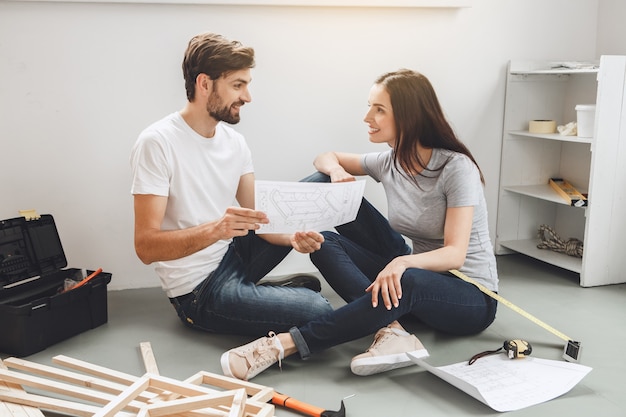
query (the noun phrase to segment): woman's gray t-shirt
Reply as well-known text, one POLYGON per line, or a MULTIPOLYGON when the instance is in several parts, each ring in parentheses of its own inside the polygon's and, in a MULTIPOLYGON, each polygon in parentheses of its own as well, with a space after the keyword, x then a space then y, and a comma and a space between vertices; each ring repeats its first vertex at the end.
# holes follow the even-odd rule
POLYGON ((393 165, 393 150, 380 153, 370 153, 363 155, 361 163, 366 173, 384 186, 388 204, 388 217, 391 227, 412 241, 414 254, 435 250, 443 246, 445 216, 447 207, 474 206, 472 229, 465 262, 460 271, 493 291, 497 291, 498 280, 495 256, 489 234, 486 202, 478 168, 466 155, 443 149, 433 149, 432 155, 427 167, 417 178, 419 188, 393 165))

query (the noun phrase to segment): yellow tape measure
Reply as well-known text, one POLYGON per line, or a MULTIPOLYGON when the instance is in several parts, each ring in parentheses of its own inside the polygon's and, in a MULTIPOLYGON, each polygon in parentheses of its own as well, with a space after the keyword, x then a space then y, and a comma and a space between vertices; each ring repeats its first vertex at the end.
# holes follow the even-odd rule
POLYGON ((574 341, 563 333, 537 318, 509 301, 498 294, 490 290, 461 272, 455 269, 448 271, 451 273, 461 279, 476 286, 480 291, 508 307, 556 336, 567 342, 564 349, 563 358, 566 360, 577 363, 581 347, 579 342, 574 341))

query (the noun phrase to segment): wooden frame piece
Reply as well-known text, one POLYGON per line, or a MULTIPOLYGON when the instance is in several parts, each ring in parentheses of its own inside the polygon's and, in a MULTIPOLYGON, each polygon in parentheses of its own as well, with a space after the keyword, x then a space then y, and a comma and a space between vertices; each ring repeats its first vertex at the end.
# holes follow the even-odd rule
POLYGON ((240 389, 214 394, 209 394, 162 402, 145 406, 136 417, 156 417, 176 415, 182 412, 223 406, 225 400, 229 405, 230 411, 222 411, 213 409, 204 411, 203 415, 222 417, 243 417, 244 413, 246 398, 245 390, 240 389))
MULTIPOLYGON (((61 382, 57 382, 36 376, 33 376, 7 370, 0 370, 0 379, 8 382, 67 396, 72 398, 76 398, 80 400, 104 405, 115 400, 116 396, 106 393, 80 387, 61 382)), ((124 404, 129 411, 138 412, 143 404, 135 401, 124 404)))
MULTIPOLYGON (((270 417, 274 416, 275 406, 269 402, 273 397, 275 392, 273 388, 212 373, 201 371, 185 380, 185 383, 189 383, 200 386, 207 385, 218 387, 222 389, 243 389, 249 397, 245 406, 246 416, 263 417, 270 417)), ((169 401, 175 399, 177 395, 173 395, 168 398, 169 401)))
MULTIPOLYGON (((4 416, 4 409, 13 417, 44 417, 39 408, 79 417, 148 417, 169 416, 192 417, 274 417, 275 407, 269 402, 275 393, 272 388, 202 371, 183 381, 148 373, 138 377, 60 355, 53 358, 54 362, 79 372, 43 365, 17 358, 7 358, 0 368, 0 415, 4 416), (42 391, 40 396, 23 391, 22 385, 42 391), (66 396, 71 399, 54 398, 46 393, 66 396), (12 387, 18 391, 6 391, 3 386, 12 387), (17 372, 8 368, 23 371, 17 372)), ((145 368, 159 371, 149 343, 140 345, 145 368)))
POLYGON ((130 385, 139 379, 139 377, 110 369, 83 361, 62 355, 57 355, 52 358, 52 362, 70 369, 96 376, 104 379, 122 384, 126 386, 130 385))
POLYGON ((142 357, 146 372, 155 375, 160 375, 156 361, 150 342, 141 342, 139 347, 141 352, 142 357))
POLYGON ((170 412, 169 415, 176 414, 186 411, 191 411, 199 408, 208 408, 209 416, 214 410, 209 409, 215 407, 230 407, 230 412, 224 414, 219 412, 212 414, 216 416, 242 417, 245 404, 245 390, 240 390, 236 393, 232 391, 228 392, 205 394, 204 390, 194 385, 157 375, 145 374, 112 401, 96 413, 92 417, 112 417, 132 403, 139 394, 151 387, 173 392, 189 397, 189 398, 175 402, 165 401, 144 406, 137 415, 147 416, 168 415, 167 410, 176 410, 176 413, 170 412), (166 410, 166 414, 160 414, 159 411, 166 410), (152 414, 150 410, 154 410, 156 414, 152 414), (198 400, 198 396, 203 397, 198 400))
MULTIPOLYGON (((244 389, 248 398, 245 406, 247 414, 259 417, 264 416, 273 416, 275 408, 272 404, 266 404, 272 400, 275 393, 273 388, 203 371, 201 371, 184 381, 199 386, 204 385, 208 385, 212 387, 217 387, 222 390, 226 389, 229 390, 244 389)), ((141 342, 140 347, 143 362, 147 372, 158 369, 150 342, 141 342)), ((166 400, 172 401, 179 397, 179 395, 165 392, 151 401, 153 402, 166 400)))
MULTIPOLYGON (((91 417, 100 410, 100 407, 91 405, 34 394, 18 391, 7 392, 0 389, 0 401, 6 401, 6 406, 11 406, 16 408, 9 408, 9 416, 18 417, 33 417, 38 416, 45 417, 40 409, 48 410, 73 416, 84 417, 91 417), (18 408, 23 408, 22 412, 14 411, 18 408), (24 411, 28 408, 28 412, 24 411)), ((122 413, 118 413, 115 417, 131 417, 136 414, 122 413)), ((0 406, 0 415, 5 416, 7 415, 2 413, 2 409, 0 406)))
MULTIPOLYGON (((270 417, 274 416, 275 406, 266 402, 272 398, 274 390, 264 386, 219 375, 209 373, 203 371, 190 378, 189 382, 198 386, 202 384, 211 384, 221 389, 229 389, 241 387, 245 389, 248 395, 252 394, 254 398, 246 401, 245 408, 246 416, 257 417, 270 417)), ((120 372, 62 355, 57 355, 51 359, 56 364, 106 379, 121 383, 127 385, 134 383, 138 377, 120 372)), ((199 387, 205 394, 217 391, 203 387, 199 387)), ((169 393, 168 400, 176 399, 180 395, 169 393)), ((162 391, 158 391, 149 386, 148 391, 163 394, 162 391)), ((166 400, 161 394, 158 399, 166 400)), ((156 398, 150 401, 156 401, 156 398)))
POLYGON ((273 388, 253 383, 246 381, 238 380, 224 376, 204 371, 201 371, 185 380, 185 382, 197 385, 206 385, 215 386, 228 389, 234 389, 243 388, 248 396, 250 401, 257 401, 263 403, 271 401, 275 393, 273 388))
MULTIPOLYGON (((32 362, 17 358, 12 357, 5 360, 5 364, 11 369, 15 369, 36 375, 53 379, 101 391, 118 396, 130 384, 122 384, 94 377, 32 362)), ((156 397, 155 393, 143 393, 138 397, 141 401, 146 402, 156 397)))
MULTIPOLYGON (((19 417, 44 417, 43 413, 38 409, 34 407, 10 402, 4 402, 4 398, 0 398, 0 415, 5 415, 5 411, 8 416, 19 417)), ((10 399, 22 393, 24 393, 23 388, 19 385, 13 384, 0 380, 0 395, 6 394, 10 399)), ((7 368, 0 358, 0 369, 6 370, 7 368)))

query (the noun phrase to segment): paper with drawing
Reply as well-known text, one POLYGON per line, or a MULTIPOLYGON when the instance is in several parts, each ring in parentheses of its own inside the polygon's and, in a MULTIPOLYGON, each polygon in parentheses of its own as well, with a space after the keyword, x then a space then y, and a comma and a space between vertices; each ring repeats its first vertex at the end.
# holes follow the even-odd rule
POLYGON ((592 368, 578 364, 530 357, 511 360, 505 355, 488 356, 477 360, 473 365, 468 365, 467 361, 446 366, 436 367, 429 364, 424 360, 407 354, 413 361, 430 372, 463 391, 497 411, 501 412, 517 410, 553 399, 571 390, 592 368))
POLYGON ((271 223, 262 225, 256 232, 260 234, 267 233, 293 233, 297 231, 318 231, 329 230, 339 225, 355 220, 363 196, 365 185, 365 180, 337 183, 287 182, 256 180, 255 185, 255 209, 266 213, 271 223))

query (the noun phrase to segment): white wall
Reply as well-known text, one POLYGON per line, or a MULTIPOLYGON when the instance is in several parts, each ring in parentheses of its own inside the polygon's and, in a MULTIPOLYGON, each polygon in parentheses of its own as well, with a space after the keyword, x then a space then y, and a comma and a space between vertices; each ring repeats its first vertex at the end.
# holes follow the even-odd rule
MULTIPOLYGON (((129 193, 129 151, 138 133, 148 124, 183 106, 185 99, 180 63, 188 38, 208 29, 242 41, 257 49, 257 63, 251 86, 254 102, 244 107, 238 129, 245 134, 253 152, 258 179, 297 180, 312 171, 312 157, 323 150, 366 151, 383 149, 368 142, 363 121, 370 84, 380 73, 403 67, 419 70, 430 78, 451 121, 461 138, 469 145, 485 173, 492 236, 495 230, 505 70, 508 59, 588 60, 596 58, 596 24, 600 0, 475 0, 472 8, 446 9, 342 8, 27 2, 0 1, 0 126, 1 148, 0 218, 16 217, 18 209, 32 208, 55 216, 70 267, 101 267, 114 274, 109 289, 159 285, 151 266, 142 265, 135 257, 132 241, 132 199, 129 193)), ((314 269, 306 256, 295 253, 275 273, 314 269)), ((384 193, 378 185, 369 182, 366 195, 385 211, 384 193)), ((620 0, 606 1, 602 9, 609 19, 612 7, 624 12, 620 0)))
POLYGON ((626 26, 624 22, 626 18, 626 2, 623 0, 601 0, 599 4, 597 42, 597 55, 626 55, 626 26))

